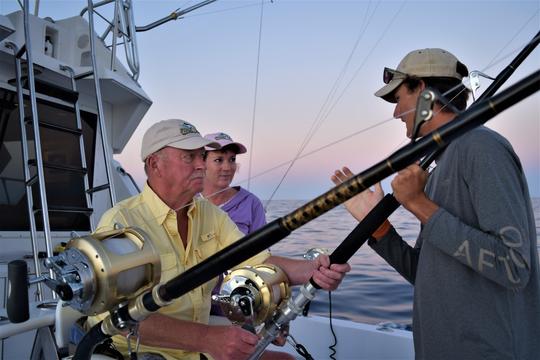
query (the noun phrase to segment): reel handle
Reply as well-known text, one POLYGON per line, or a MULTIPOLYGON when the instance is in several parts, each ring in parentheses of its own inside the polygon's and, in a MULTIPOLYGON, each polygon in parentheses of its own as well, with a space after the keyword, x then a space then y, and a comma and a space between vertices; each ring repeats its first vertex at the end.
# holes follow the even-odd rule
POLYGON ((70 286, 62 282, 57 280, 51 279, 47 277, 42 281, 44 281, 46 286, 59 295, 60 299, 66 302, 72 301, 73 297, 73 292, 70 286))
POLYGON ((13 323, 21 323, 27 321, 29 317, 28 286, 28 280, 27 265, 25 261, 21 260, 15 260, 8 263, 8 288, 7 311, 8 318, 13 323))

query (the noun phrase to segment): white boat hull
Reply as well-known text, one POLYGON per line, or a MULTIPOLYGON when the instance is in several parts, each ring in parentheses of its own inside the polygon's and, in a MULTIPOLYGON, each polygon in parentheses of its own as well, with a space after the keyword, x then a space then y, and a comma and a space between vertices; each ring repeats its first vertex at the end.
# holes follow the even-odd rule
MULTIPOLYGON (((345 360, 352 359, 381 360, 414 359, 414 350, 412 338, 412 332, 398 329, 384 329, 378 326, 337 319, 332 319, 333 329, 337 339, 335 359, 345 360)), ((299 317, 290 323, 290 333, 296 341, 304 346, 314 359, 329 359, 332 352, 329 348, 334 342, 330 327, 329 318, 318 316, 310 316, 306 317, 299 317)), ((282 347, 270 345, 269 350, 284 351, 297 356, 300 360, 302 358, 289 343, 282 347)))

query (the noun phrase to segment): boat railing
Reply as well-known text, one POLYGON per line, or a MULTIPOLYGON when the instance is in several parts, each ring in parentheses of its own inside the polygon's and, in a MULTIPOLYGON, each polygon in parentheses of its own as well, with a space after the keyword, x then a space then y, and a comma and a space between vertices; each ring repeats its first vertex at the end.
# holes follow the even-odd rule
POLYGON ((176 10, 164 17, 144 26, 136 26, 134 18, 133 5, 131 0, 105 0, 94 3, 90 0, 88 4, 80 13, 80 16, 84 16, 87 12, 89 18, 95 14, 107 23, 102 35, 98 38, 105 43, 107 38, 111 35, 110 44, 106 46, 111 49, 111 59, 110 70, 115 70, 117 46, 124 45, 126 63, 131 71, 131 76, 136 82, 140 74, 140 65, 136 33, 151 30, 170 21, 179 19, 184 15, 214 2, 218 0, 205 0, 183 9, 176 10), (96 9, 112 3, 114 3, 114 9, 112 21, 108 19, 105 15, 97 11, 96 9))
POLYGON ((105 43, 111 33, 110 45, 106 45, 111 51, 111 56, 110 69, 114 72, 116 64, 117 47, 123 44, 125 52, 125 59, 128 66, 131 71, 131 77, 137 82, 140 72, 140 67, 138 49, 136 37, 136 29, 133 12, 133 7, 130 0, 107 0, 94 3, 90 0, 87 6, 80 12, 80 16, 84 16, 88 12, 89 23, 94 21, 90 21, 94 14, 98 16, 108 24, 99 39, 105 43), (107 17, 95 9, 106 5, 114 3, 114 10, 112 20, 107 19, 107 17))
POLYGON ((109 193, 112 207, 116 202, 116 195, 114 187, 111 162, 112 157, 110 148, 108 145, 108 139, 104 116, 103 103, 100 86, 100 80, 99 76, 95 49, 96 49, 94 33, 94 17, 93 2, 92 0, 88 0, 88 7, 89 11, 88 16, 90 43, 90 49, 92 64, 96 102, 98 112, 99 132, 105 160, 105 166, 107 182, 109 186, 109 193))
MULTIPOLYGON (((32 245, 36 275, 41 276, 41 268, 39 264, 38 253, 36 220, 35 215, 32 192, 32 187, 36 180, 38 185, 42 221, 45 240, 45 248, 48 256, 53 256, 48 206, 46 193, 41 144, 37 106, 32 52, 29 19, 29 0, 24 0, 23 12, 24 20, 24 33, 25 43, 22 49, 18 49, 14 44, 11 44, 14 54, 16 73, 16 83, 19 105, 19 116, 21 131, 21 142, 22 146, 24 175, 32 245), (34 139, 34 150, 36 166, 36 175, 32 177, 30 175, 29 147, 25 121, 26 117, 24 112, 22 88, 21 59, 23 55, 26 55, 26 65, 31 114, 31 121, 34 139)), ((41 283, 38 289, 38 300, 43 300, 43 293, 41 283)), ((54 275, 50 270, 50 276, 54 275)), ((53 294, 53 299, 57 295, 53 294)))

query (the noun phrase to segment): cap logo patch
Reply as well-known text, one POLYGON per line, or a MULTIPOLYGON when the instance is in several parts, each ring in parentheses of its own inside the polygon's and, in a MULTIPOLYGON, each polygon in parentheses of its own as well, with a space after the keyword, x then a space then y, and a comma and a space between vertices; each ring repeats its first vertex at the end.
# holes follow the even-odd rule
POLYGON ((232 138, 228 135, 224 133, 222 133, 218 134, 215 138, 215 140, 225 140, 232 141, 232 138))
POLYGON ((192 134, 199 134, 199 133, 196 128, 192 125, 188 123, 183 123, 180 127, 180 133, 185 136, 185 135, 192 134))

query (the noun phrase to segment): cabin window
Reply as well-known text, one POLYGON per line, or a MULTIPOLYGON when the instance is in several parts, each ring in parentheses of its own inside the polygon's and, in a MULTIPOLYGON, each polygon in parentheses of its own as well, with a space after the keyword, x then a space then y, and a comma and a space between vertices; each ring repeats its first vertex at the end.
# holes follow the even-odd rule
MULTIPOLYGON (((76 129, 76 117, 72 108, 38 99, 38 115, 40 122, 54 125, 50 127, 40 126, 40 134, 44 166, 45 182, 49 210, 50 227, 52 231, 90 230, 89 215, 79 211, 87 207, 86 203, 78 134, 54 128, 55 125, 74 130, 76 129)), ((30 229, 25 186, 20 123, 16 92, 0 88, 0 214, 0 231, 26 231, 30 229)), ((81 117, 86 160, 90 189, 92 186, 95 142, 97 119, 95 114, 81 111, 81 117)), ((36 173, 33 128, 29 123, 26 127, 27 134, 30 164, 29 168, 31 177, 36 173)), ((32 186, 34 209, 41 209, 38 182, 32 186)), ((29 99, 25 97, 25 116, 31 115, 29 99)), ((38 231, 43 229, 40 213, 36 217, 38 231)))

